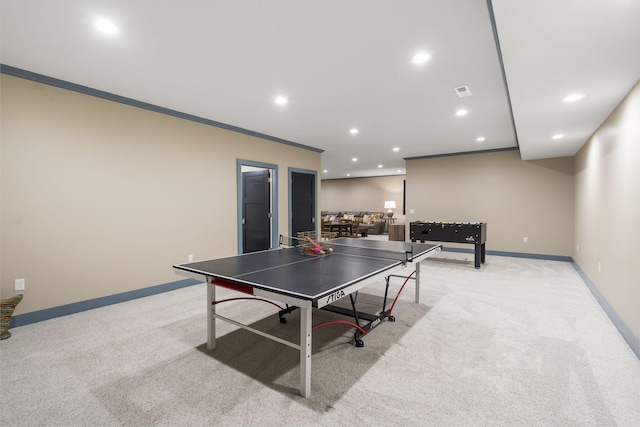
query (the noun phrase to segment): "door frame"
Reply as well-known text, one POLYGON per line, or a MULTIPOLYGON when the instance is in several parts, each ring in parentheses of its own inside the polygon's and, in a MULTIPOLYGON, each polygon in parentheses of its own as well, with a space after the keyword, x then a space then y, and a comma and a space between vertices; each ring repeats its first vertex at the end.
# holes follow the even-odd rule
POLYGON ((270 194, 271 214, 272 212, 271 223, 270 249, 277 248, 279 244, 278 217, 278 165, 243 159, 237 159, 237 230, 238 254, 243 254, 243 244, 242 209, 242 166, 254 167, 271 170, 270 194))
POLYGON ((318 211, 319 207, 318 203, 319 183, 317 175, 317 171, 305 169, 289 167, 288 170, 288 235, 291 236, 292 234, 292 211, 293 207, 292 192, 292 173, 301 173, 306 174, 313 175, 315 184, 314 199, 315 210, 314 214, 315 222, 315 227, 316 235, 318 235, 320 229, 320 225, 321 221, 318 221, 318 211))

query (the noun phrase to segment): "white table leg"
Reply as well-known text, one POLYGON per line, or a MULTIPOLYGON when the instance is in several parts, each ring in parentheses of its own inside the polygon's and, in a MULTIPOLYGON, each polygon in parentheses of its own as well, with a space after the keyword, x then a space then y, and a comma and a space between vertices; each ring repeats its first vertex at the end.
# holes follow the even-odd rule
POLYGON ((305 398, 309 397, 311 390, 311 370, 312 326, 312 308, 310 303, 307 307, 300 307, 301 312, 300 319, 300 395, 305 398))
POLYGON ((213 303, 215 300, 215 284, 207 282, 207 287, 207 348, 211 350, 215 349, 216 345, 216 337, 215 324, 216 320, 215 315, 215 311, 216 309, 213 303))

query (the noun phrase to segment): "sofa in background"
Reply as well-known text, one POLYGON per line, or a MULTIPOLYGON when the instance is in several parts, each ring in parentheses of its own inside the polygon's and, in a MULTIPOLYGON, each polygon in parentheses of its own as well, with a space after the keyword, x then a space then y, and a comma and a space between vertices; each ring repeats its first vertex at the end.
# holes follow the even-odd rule
POLYGON ((362 211, 356 212, 333 212, 323 211, 321 214, 323 222, 333 222, 338 221, 341 219, 348 219, 359 222, 359 228, 358 226, 359 233, 365 233, 375 235, 383 234, 385 230, 385 220, 386 214, 383 212, 366 212, 362 211))

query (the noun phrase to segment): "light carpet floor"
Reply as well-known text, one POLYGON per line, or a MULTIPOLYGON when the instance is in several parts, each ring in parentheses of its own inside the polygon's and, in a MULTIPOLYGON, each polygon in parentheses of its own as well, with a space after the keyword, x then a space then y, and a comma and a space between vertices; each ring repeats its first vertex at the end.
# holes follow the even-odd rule
MULTIPOLYGON (((406 426, 640 426, 640 363, 587 289, 571 263, 490 256, 480 271, 473 268, 472 254, 443 252, 423 263, 422 305, 413 304, 413 284, 408 284, 394 311, 397 322, 385 322, 364 338, 365 347, 355 348, 350 330, 344 326, 325 327, 314 331, 312 367, 312 396, 307 400, 298 395, 298 356, 295 350, 218 321, 218 348, 211 352, 206 349, 205 301, 206 291, 204 284, 12 329, 13 337, 0 343, 0 426, 165 426, 244 425, 269 426, 295 425, 406 426)), ((299 334, 296 313, 289 315, 287 325, 281 325, 270 304, 237 301, 220 306, 220 313, 250 322, 254 327, 293 339, 299 334)), ((373 283, 358 296, 365 305, 380 302, 382 283, 373 283)), ((337 315, 316 311, 314 323, 337 315)), ((392 287, 396 293, 402 281, 394 278, 392 287)))

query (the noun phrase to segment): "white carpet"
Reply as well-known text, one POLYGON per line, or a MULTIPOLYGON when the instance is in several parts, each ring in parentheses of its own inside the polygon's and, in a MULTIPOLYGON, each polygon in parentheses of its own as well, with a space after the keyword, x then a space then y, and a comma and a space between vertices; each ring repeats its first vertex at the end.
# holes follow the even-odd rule
MULTIPOLYGON (((12 329, 13 337, 0 343, 1 373, 0 425, 138 426, 257 425, 391 425, 476 426, 483 425, 640 426, 640 363, 590 293, 570 263, 489 256, 480 271, 473 268, 472 254, 442 252, 424 263, 423 305, 412 304, 413 287, 409 284, 394 311, 398 322, 385 322, 365 337, 365 348, 353 347, 351 330, 341 326, 322 328, 314 333, 312 395, 308 400, 298 396, 298 356, 295 350, 218 321, 218 348, 212 352, 206 351, 205 286, 201 285, 12 329)), ((248 318, 256 327, 294 338, 298 332, 296 312, 290 316, 287 325, 280 325, 271 305, 252 302, 231 302, 220 308, 230 317, 248 318)), ((360 293, 360 302, 379 301, 383 284, 377 283, 360 293)), ((314 312, 314 322, 336 315, 323 312, 314 312)))

